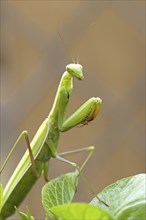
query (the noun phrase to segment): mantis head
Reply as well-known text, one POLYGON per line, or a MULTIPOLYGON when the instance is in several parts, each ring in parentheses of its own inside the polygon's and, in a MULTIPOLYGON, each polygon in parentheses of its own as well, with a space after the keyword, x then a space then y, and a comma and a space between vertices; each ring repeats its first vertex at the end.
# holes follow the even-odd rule
POLYGON ((83 69, 82 65, 78 64, 68 64, 66 67, 66 71, 74 77, 81 80, 84 78, 83 73, 83 69))

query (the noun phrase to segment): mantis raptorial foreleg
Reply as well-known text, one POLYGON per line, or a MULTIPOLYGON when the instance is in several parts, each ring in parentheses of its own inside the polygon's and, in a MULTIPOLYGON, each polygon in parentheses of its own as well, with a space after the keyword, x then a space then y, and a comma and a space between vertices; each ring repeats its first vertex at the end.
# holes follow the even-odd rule
POLYGON ((59 127, 60 131, 64 132, 65 131, 69 130, 71 128, 80 124, 87 124, 95 118, 99 111, 100 107, 102 103, 101 99, 99 98, 93 98, 95 97, 91 98, 87 101, 78 109, 67 119, 65 121, 60 115, 59 120, 59 127), (88 111, 88 115, 87 113, 88 111))

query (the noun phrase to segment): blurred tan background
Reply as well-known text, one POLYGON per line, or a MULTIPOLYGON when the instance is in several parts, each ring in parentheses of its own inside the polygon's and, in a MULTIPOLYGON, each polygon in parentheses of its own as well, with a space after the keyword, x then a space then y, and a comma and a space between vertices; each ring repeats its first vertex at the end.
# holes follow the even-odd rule
MULTIPOLYGON (((32 139, 38 127, 50 111, 55 95, 58 84, 67 64, 72 62, 71 57, 76 60, 79 56, 79 62, 83 65, 85 77, 83 82, 74 80, 74 90, 69 105, 68 115, 69 115, 84 102, 92 96, 99 96, 103 101, 102 108, 98 118, 87 126, 76 128, 62 134, 59 142, 58 151, 61 152, 91 145, 96 146, 96 151, 83 172, 89 180, 94 190, 98 193, 107 185, 121 178, 140 173, 145 172, 144 167, 145 160, 144 141, 145 137, 144 128, 144 92, 145 86, 144 82, 145 74, 145 1, 14 1, 10 1, 1 1, 1 164, 2 164, 16 139, 22 130, 27 129, 32 139), (66 45, 71 52, 71 56, 68 56, 65 46, 57 32, 57 24, 66 45)), ((25 205, 28 205, 32 214, 38 219, 44 218, 44 212, 41 206, 41 195, 40 191, 41 187, 44 182, 43 177, 35 186, 22 205, 20 210, 25 210, 25 205)), ((2 177, 2 181, 5 185, 26 148, 25 141, 22 141, 3 173, 2 177)), ((50 164, 50 170, 49 177, 53 178, 65 172, 73 170, 72 168, 53 159, 50 164)), ((77 194, 74 201, 82 201, 89 202, 93 197, 88 190, 82 180, 80 180, 77 194)), ((71 161, 76 161, 79 165, 84 160, 85 154, 70 156, 71 161)))

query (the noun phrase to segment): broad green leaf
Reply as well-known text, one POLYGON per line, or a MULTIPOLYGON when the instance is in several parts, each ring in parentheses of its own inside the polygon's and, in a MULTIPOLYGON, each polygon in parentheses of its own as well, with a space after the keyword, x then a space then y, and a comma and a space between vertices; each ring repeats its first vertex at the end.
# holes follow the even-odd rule
POLYGON ((63 220, 113 220, 113 218, 105 211, 99 208, 97 208, 94 206, 84 203, 73 203, 71 204, 61 205, 53 207, 50 210, 54 216, 55 218, 63 220))
POLYGON ((20 211, 16 208, 16 210, 21 219, 22 220, 35 220, 33 216, 32 217, 29 210, 26 206, 27 212, 26 214, 20 211))
POLYGON ((3 200, 3 187, 1 182, 0 184, 0 209, 1 211, 3 200))
POLYGON ((42 203, 45 210, 48 215, 49 213, 49 209, 54 206, 70 203, 72 200, 76 191, 76 187, 77 183, 78 172, 71 172, 51 180, 42 188, 42 203))
POLYGON ((114 183, 105 188, 98 196, 98 197, 109 205, 109 207, 106 206, 100 202, 99 201, 96 197, 92 200, 90 204, 94 205, 103 209, 110 213, 113 216, 118 220, 124 220, 122 219, 131 220, 142 220, 146 219, 146 174, 139 174, 134 176, 126 178, 125 178, 114 183))

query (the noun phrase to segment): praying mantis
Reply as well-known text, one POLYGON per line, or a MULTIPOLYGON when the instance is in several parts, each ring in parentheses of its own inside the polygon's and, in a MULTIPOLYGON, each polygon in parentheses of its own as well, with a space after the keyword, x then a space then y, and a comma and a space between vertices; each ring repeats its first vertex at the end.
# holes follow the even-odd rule
MULTIPOLYGON (((48 163, 51 158, 56 158, 65 162, 69 163, 75 167, 77 167, 75 163, 69 161, 63 158, 63 154, 58 154, 57 149, 58 142, 59 140, 60 132, 64 132, 78 125, 82 125, 87 124, 95 118, 99 111, 102 103, 101 99, 97 97, 92 97, 73 113, 70 117, 66 119, 66 112, 69 100, 73 87, 73 78, 81 80, 84 78, 83 73, 83 69, 82 65, 73 63, 66 66, 66 70, 63 75, 60 82, 56 95, 53 106, 47 118, 42 123, 33 139, 30 143, 27 131, 23 131, 19 136, 12 148, 1 169, 0 172, 1 173, 21 138, 25 138, 27 146, 27 150, 22 158, 18 164, 14 172, 8 182, 4 190, 1 208, 0 213, 0 219, 4 219, 12 215, 15 211, 15 207, 18 207, 23 200, 41 175, 43 173, 45 180, 48 180, 48 163)), ((80 152, 83 150, 88 150, 89 152, 88 159, 92 154, 95 147, 86 147, 82 149, 75 150, 75 152, 80 152)), ((68 154, 73 152, 71 150, 68 154)))

